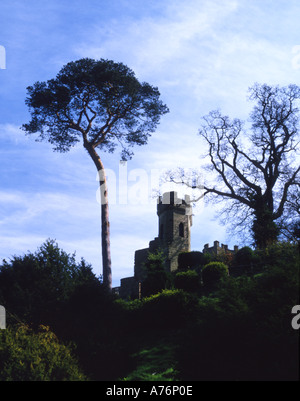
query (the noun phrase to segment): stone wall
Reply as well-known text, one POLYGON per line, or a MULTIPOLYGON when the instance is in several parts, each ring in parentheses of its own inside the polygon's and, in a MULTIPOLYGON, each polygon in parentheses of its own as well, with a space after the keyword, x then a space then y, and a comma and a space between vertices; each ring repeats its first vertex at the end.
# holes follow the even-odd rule
POLYGON ((142 249, 136 251, 134 261, 134 276, 125 278, 121 280, 121 285, 119 292, 121 297, 132 296, 131 294, 136 294, 139 282, 142 282, 145 278, 145 272, 144 265, 147 260, 149 252, 153 253, 158 250, 164 251, 166 258, 166 262, 165 267, 167 271, 176 271, 178 268, 178 254, 184 251, 190 251, 191 238, 190 231, 192 223, 191 207, 187 196, 183 199, 178 198, 176 192, 169 192, 158 198, 157 210, 158 220, 158 236, 149 242, 149 247, 142 249))
MULTIPOLYGON (((149 252, 153 253, 158 250, 162 250, 165 254, 166 258, 165 269, 170 272, 175 272, 178 268, 178 255, 182 252, 190 252, 191 248, 192 209, 190 204, 190 200, 187 195, 184 200, 177 197, 177 192, 169 192, 158 198, 157 210, 158 222, 158 236, 149 242, 149 247, 142 249, 136 251, 134 259, 134 276, 121 279, 121 286, 117 288, 119 293, 122 298, 138 298, 139 294, 139 283, 142 283, 145 278, 145 270, 144 265, 147 260, 149 252)), ((236 253, 238 249, 236 245, 233 250, 229 250, 228 246, 223 244, 220 246, 218 241, 214 241, 214 245, 210 248, 208 243, 204 246, 203 253, 209 253, 217 256, 229 252, 236 253)))
POLYGON ((211 247, 209 247, 209 244, 205 244, 203 249, 203 253, 208 253, 212 255, 217 256, 228 252, 231 253, 236 253, 238 250, 238 246, 235 245, 233 250, 228 249, 228 245, 223 244, 219 245, 219 241, 214 241, 214 245, 211 247))

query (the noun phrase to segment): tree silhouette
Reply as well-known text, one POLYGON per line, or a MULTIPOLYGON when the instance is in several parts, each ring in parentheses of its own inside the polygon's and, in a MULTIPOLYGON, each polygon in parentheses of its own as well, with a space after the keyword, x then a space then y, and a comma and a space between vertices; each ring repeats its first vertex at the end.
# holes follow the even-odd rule
POLYGON ((162 115, 168 112, 167 106, 162 103, 158 89, 146 83, 140 83, 133 72, 124 64, 102 59, 98 61, 87 58, 66 64, 54 78, 45 82, 38 82, 27 88, 28 92, 26 103, 31 114, 31 122, 22 126, 27 134, 39 133, 39 140, 47 140, 54 146, 54 150, 62 152, 68 151, 81 139, 84 147, 93 161, 99 174, 101 201, 101 215, 103 282, 106 287, 111 289, 111 265, 108 192, 104 166, 99 151, 113 152, 120 145, 123 161, 132 157, 132 145, 146 145, 149 136, 156 128, 162 115))
POLYGON ((239 224, 248 221, 248 216, 252 216, 252 228, 255 244, 259 247, 264 247, 277 239, 279 226, 276 222, 283 216, 285 207, 299 186, 299 160, 296 159, 299 142, 299 111, 297 107, 300 96, 300 88, 295 85, 281 88, 255 84, 250 90, 250 99, 257 102, 250 117, 252 124, 250 133, 244 129, 245 124, 237 118, 231 121, 228 117, 224 117, 218 112, 212 112, 209 116, 204 118, 205 124, 200 131, 200 135, 205 139, 209 146, 209 153, 212 169, 217 173, 222 186, 204 186, 205 193, 232 200, 230 207, 240 215, 239 224))
MULTIPOLYGON (((300 186, 299 145, 299 110, 300 88, 294 84, 284 87, 273 86, 255 84, 250 90, 250 100, 257 102, 250 116, 250 126, 239 119, 231 119, 227 116, 223 116, 220 111, 213 111, 203 118, 204 122, 199 132, 208 146, 208 157, 210 162, 206 167, 208 171, 214 173, 214 180, 209 174, 201 187, 203 195, 208 201, 222 202, 223 206, 222 211, 225 223, 231 223, 231 227, 244 231, 251 227, 252 235, 256 246, 263 248, 276 240, 281 233, 288 230, 290 223, 299 217, 299 190, 300 186)), ((185 172, 179 169, 179 174, 170 174, 169 178, 175 182, 195 188, 191 180, 186 180, 185 172)))
POLYGON ((82 259, 79 263, 76 262, 75 253, 71 256, 57 246, 59 245, 53 240, 48 239, 45 243, 41 245, 35 253, 29 252, 22 256, 13 256, 9 262, 4 260, 0 266, 0 303, 6 306, 7 310, 11 313, 17 316, 20 320, 37 325, 42 324, 60 326, 64 326, 65 320, 62 316, 65 305, 68 301, 76 288, 84 284, 96 285, 102 287, 101 283, 92 271, 92 267, 82 259))

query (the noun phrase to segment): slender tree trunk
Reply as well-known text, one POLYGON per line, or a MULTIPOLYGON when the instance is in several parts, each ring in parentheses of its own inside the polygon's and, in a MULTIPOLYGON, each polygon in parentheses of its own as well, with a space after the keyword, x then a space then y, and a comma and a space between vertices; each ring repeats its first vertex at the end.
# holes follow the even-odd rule
POLYGON ((111 290, 112 288, 112 278, 111 261, 110 238, 109 208, 108 199, 107 183, 105 176, 105 170, 102 168, 101 170, 97 170, 101 179, 99 179, 101 198, 101 226, 102 248, 102 252, 103 274, 103 282, 104 286, 111 290), (104 176, 103 180, 101 176, 104 176))
POLYGON ((102 249, 103 283, 106 288, 111 292, 112 286, 112 277, 111 262, 110 239, 110 234, 109 211, 108 194, 107 183, 105 175, 105 170, 102 162, 99 156, 91 144, 85 142, 84 146, 93 160, 96 167, 99 177, 100 192, 101 204, 101 229, 102 249))

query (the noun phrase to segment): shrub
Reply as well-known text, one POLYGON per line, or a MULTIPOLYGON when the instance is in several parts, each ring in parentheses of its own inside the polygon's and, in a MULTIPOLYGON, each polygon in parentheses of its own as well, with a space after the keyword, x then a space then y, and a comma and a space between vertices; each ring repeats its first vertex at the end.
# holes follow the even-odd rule
POLYGON ((171 276, 165 269, 165 257, 163 251, 159 250, 154 253, 149 253, 145 266, 146 278, 142 284, 142 296, 149 296, 153 294, 157 293, 171 286, 171 276))
POLYGON ((71 348, 60 343, 54 333, 50 331, 48 327, 44 326, 40 326, 37 334, 24 325, 21 326, 0 331, 0 381, 81 381, 86 380, 85 376, 81 373, 76 360, 73 356, 71 348))
POLYGON ((181 270, 185 271, 189 269, 194 269, 200 266, 202 266, 208 263, 209 262, 208 258, 208 254, 203 254, 202 252, 196 251, 192 251, 190 252, 183 252, 178 255, 178 269, 181 270))
POLYGON ((258 256, 250 247, 246 246, 238 250, 238 251, 234 256, 234 258, 232 264, 230 268, 230 274, 236 276, 238 276, 244 274, 249 274, 253 273, 258 272, 261 266, 260 265, 260 260, 258 256))
POLYGON ((276 265, 283 267, 290 264, 295 264, 299 266, 299 257, 300 255, 297 248, 296 244, 292 244, 288 242, 280 242, 270 246, 263 250, 258 250, 256 253, 260 259, 261 263, 264 267, 272 267, 276 265))
POLYGON ((254 256, 254 252, 250 247, 246 246, 240 249, 239 249, 234 258, 235 263, 238 264, 248 264, 252 261, 254 256))
POLYGON ((196 271, 192 270, 189 270, 185 272, 179 272, 176 274, 174 284, 176 289, 181 289, 188 292, 195 292, 199 291, 200 287, 200 283, 199 276, 196 271))
POLYGON ((57 322, 62 309, 78 285, 89 282, 99 284, 99 281, 94 274, 90 265, 86 264, 83 259, 79 264, 75 261, 75 255, 70 255, 60 249, 56 243, 52 240, 48 240, 34 253, 29 253, 23 256, 15 256, 8 262, 4 261, 0 267, 0 301, 11 313, 17 316, 20 320, 38 325, 42 324, 53 327, 57 322))
POLYGON ((228 276, 228 266, 221 262, 211 262, 204 266, 202 270, 202 277, 203 283, 205 286, 209 286, 215 284, 225 277, 228 276))
POLYGON ((165 290, 160 293, 151 296, 142 300, 142 305, 137 312, 136 317, 140 326, 153 329, 176 328, 181 327, 188 322, 193 320, 193 316, 197 315, 198 298, 192 294, 190 294, 181 290, 165 290))
POLYGON ((199 311, 196 328, 188 332, 180 352, 180 361, 179 368, 182 374, 181 380, 221 380, 240 381, 244 380, 265 381, 299 380, 299 333, 291 328, 291 310, 293 306, 299 303, 299 254, 295 245, 281 243, 260 251, 260 259, 264 264, 264 268, 260 274, 235 278, 231 277, 223 281, 213 295, 208 297, 202 297, 199 302, 199 311))

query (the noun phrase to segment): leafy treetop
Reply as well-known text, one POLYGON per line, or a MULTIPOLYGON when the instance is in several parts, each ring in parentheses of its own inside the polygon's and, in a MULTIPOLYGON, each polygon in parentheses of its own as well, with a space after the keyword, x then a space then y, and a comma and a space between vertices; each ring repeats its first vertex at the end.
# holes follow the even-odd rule
POLYGON ((168 109, 159 98, 160 94, 157 88, 144 82, 140 83, 135 76, 134 72, 124 64, 102 59, 98 61, 89 58, 85 58, 68 64, 62 68, 55 78, 44 82, 38 82, 27 88, 28 92, 26 103, 30 110, 32 119, 28 124, 24 124, 23 128, 28 134, 39 133, 39 140, 48 139, 56 151, 66 152, 83 137, 84 145, 88 143, 94 148, 101 148, 112 153, 119 144, 122 148, 122 158, 126 159, 132 156, 131 148, 134 144, 141 145, 146 144, 149 136, 155 130, 161 115, 167 113, 168 109))

